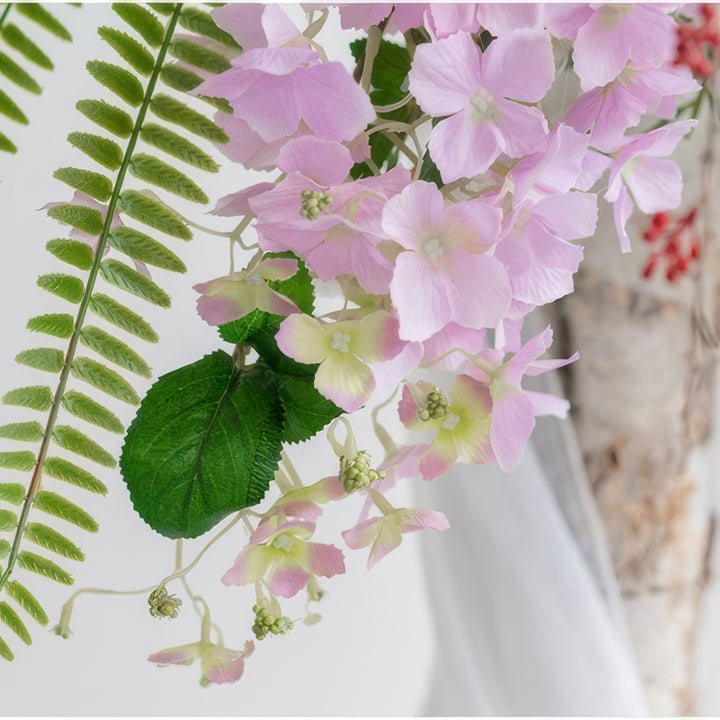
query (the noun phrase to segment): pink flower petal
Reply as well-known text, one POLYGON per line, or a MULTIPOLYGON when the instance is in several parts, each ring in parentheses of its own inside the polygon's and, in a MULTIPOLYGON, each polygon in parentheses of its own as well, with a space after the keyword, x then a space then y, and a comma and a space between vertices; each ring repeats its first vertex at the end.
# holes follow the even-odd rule
POLYGON ((342 183, 346 178, 354 163, 349 150, 341 144, 324 140, 311 136, 307 136, 291 140, 282 148, 277 158, 277 166, 286 173, 298 172, 314 181, 319 185, 327 187, 342 183))
POLYGON ((320 364, 315 376, 315 386, 318 391, 348 413, 354 412, 365 404, 373 392, 375 385, 375 381, 372 373, 368 366, 349 353, 344 353, 341 358, 338 353, 333 353, 320 364))
POLYGON ((284 354, 302 363, 309 364, 321 363, 327 356, 328 350, 328 343, 325 332, 321 324, 315 319, 303 314, 296 314, 288 317, 281 324, 276 337, 277 345, 284 354))
POLYGON ((534 409, 532 401, 521 390, 506 383, 493 383, 493 401, 492 424, 490 434, 491 445, 499 466, 506 472, 511 470, 522 458, 525 447, 535 425, 534 409))

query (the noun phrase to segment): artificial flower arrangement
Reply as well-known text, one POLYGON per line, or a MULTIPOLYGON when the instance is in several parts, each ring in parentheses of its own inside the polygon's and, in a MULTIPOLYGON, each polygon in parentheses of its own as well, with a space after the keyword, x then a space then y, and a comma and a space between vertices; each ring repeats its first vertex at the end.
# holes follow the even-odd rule
MULTIPOLYGON (((327 580, 345 571, 343 548, 367 553, 368 569, 400 545, 404 534, 427 529, 447 531, 451 523, 441 512, 392 505, 394 485, 441 479, 454 463, 494 463, 509 472, 520 460, 539 414, 566 415, 565 399, 524 389, 523 380, 578 360, 545 358, 554 337, 550 327, 527 339, 522 331, 528 313, 572 292, 585 241, 596 231, 598 199, 612 204, 620 251, 631 250, 626 224, 632 212, 654 214, 648 242, 669 231, 667 211, 679 206, 683 178, 669 155, 692 129, 707 90, 707 63, 716 60, 717 20, 711 11, 651 5, 341 4, 340 25, 367 32, 351 44, 355 71, 330 58, 316 40, 333 6, 305 5, 307 25, 298 28, 278 5, 236 4, 207 9, 182 4, 115 4, 123 29, 99 28, 123 64, 90 61, 87 69, 115 98, 76 104, 101 133, 73 133, 68 140, 102 168, 60 168, 54 176, 76 190, 72 202, 50 204, 47 213, 72 228, 46 248, 71 270, 40 276, 39 285, 77 308, 36 316, 27 325, 46 339, 16 357, 19 363, 57 375, 55 382, 10 389, 2 400, 30 418, 2 426, 1 437, 38 446, 0 452, 1 467, 30 474, 30 479, 1 482, 0 619, 21 641, 30 642, 25 615, 46 626, 50 619, 24 579, 33 573, 71 585, 64 563, 84 556, 47 516, 96 531, 94 518, 62 495, 62 482, 102 494, 108 489, 86 468, 96 463, 114 468, 117 460, 95 439, 74 427, 74 417, 105 432, 126 434, 118 465, 134 509, 155 532, 178 541, 211 533, 207 547, 230 531, 237 540, 237 558, 218 573, 227 586, 248 586, 254 621, 240 650, 226 648, 213 634, 210 610, 198 594, 189 596, 202 609, 199 640, 150 655, 157 665, 201 663, 201 684, 235 682, 258 642, 294 629, 285 599, 307 593, 307 625, 316 621, 327 580), (184 162, 197 174, 218 169, 201 143, 215 143, 229 160, 264 174, 264 180, 215 200, 214 215, 239 218, 230 239, 232 264, 227 275, 196 285, 198 313, 234 351, 218 350, 159 378, 142 400, 124 374, 151 375, 146 362, 129 342, 159 340, 153 328, 118 296, 122 291, 165 308, 162 273, 186 270, 166 238, 191 239, 193 223, 152 192, 130 188, 128 176, 202 205, 212 200, 177 164, 184 162), (288 457, 287 446, 310 441, 338 458, 335 476, 302 478, 288 457), (314 540, 316 528, 337 503, 360 494, 365 500, 360 518, 331 545, 314 540), (357 443, 351 420, 361 408, 370 408, 383 456, 373 456, 357 443), (115 400, 140 406, 127 431, 111 408, 115 400), (390 434, 379 413, 395 413, 408 432, 403 439, 390 434), (569 100, 558 114, 558 87, 569 100)), ((43 6, 20 4, 2 14, 4 40, 37 65, 44 55, 11 21, 15 11, 61 37, 64 29, 43 6)), ((206 551, 146 592, 151 615, 175 618, 182 604, 178 585, 202 558, 206 551)), ((28 121, 13 100, 2 92, 0 111, 18 121, 28 121)), ((67 637, 75 594, 63 609, 56 633, 67 637)), ((682 255, 675 243, 671 262, 697 260, 699 245, 682 255)), ((0 635, 0 656, 13 660, 10 643, 0 635)), ((27 85, 33 78, 16 64, 15 81, 27 85)), ((0 149, 15 151, 11 139, 0 134, 0 149)))

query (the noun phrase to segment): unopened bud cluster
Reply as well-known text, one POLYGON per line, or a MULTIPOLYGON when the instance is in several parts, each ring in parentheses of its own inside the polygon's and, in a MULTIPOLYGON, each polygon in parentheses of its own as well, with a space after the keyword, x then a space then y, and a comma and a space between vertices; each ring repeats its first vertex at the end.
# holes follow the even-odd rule
POLYGON ((169 595, 165 587, 161 587, 154 590, 149 596, 148 601, 150 606, 149 611, 153 617, 164 617, 175 618, 179 615, 178 607, 183 604, 181 599, 169 595))
POLYGON ((359 451, 352 460, 347 459, 343 456, 340 457, 340 466, 339 479, 346 491, 349 493, 359 488, 367 487, 376 481, 385 478, 385 472, 373 470, 370 466, 370 457, 368 453, 364 451, 359 451))
POLYGON ((419 418, 423 421, 434 420, 442 418, 446 416, 448 411, 448 404, 446 398, 443 393, 438 387, 434 387, 427 395, 425 407, 419 408, 418 413, 419 418))
POLYGON ((330 194, 319 191, 303 190, 301 194, 303 201, 300 211, 300 215, 305 218, 311 220, 316 220, 320 212, 328 208, 332 202, 333 198, 330 194))
POLYGON ((257 640, 261 640, 265 638, 268 633, 275 635, 281 634, 285 636, 293 627, 293 623, 286 616, 276 617, 269 612, 266 608, 259 604, 255 604, 252 609, 255 614, 255 621, 252 626, 252 630, 257 640))

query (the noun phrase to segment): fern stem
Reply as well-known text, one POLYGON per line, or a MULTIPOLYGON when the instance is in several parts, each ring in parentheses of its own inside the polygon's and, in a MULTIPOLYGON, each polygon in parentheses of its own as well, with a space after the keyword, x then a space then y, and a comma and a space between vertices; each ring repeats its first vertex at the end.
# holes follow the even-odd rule
POLYGON ((0 27, 1 29, 11 9, 12 5, 12 3, 7 3, 2 13, 2 15, 0 15, 0 27))
POLYGON ((0 591, 11 576, 18 556, 28 516, 41 482, 43 468, 60 405, 68 379, 83 325, 102 260, 115 210, 126 174, 168 49, 183 5, 178 3, 167 25, 163 42, 159 50, 153 72, 150 78, 117 176, 114 185, 102 230, 99 237, 93 263, 88 276, 84 295, 79 306, 73 333, 70 339, 64 363, 50 410, 46 427, 26 497, 22 509, 5 570, 0 579, 0 591))

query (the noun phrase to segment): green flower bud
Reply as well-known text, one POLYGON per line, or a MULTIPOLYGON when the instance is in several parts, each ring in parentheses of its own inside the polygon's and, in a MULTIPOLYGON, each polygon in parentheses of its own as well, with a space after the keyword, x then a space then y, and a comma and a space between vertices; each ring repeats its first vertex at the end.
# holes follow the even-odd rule
POLYGON ((365 451, 359 451, 352 460, 347 460, 344 455, 340 457, 340 467, 339 478, 345 490, 349 493, 359 488, 366 487, 379 480, 385 477, 385 471, 378 472, 370 467, 370 455, 365 451))
POLYGON ((302 203, 300 211, 300 215, 305 218, 310 220, 314 220, 318 218, 320 212, 328 208, 334 199, 330 194, 318 191, 303 190, 301 193, 302 203))
POLYGON ((442 418, 446 416, 448 411, 448 405, 447 400, 440 388, 434 386, 433 390, 428 393, 425 406, 418 409, 418 416, 423 421, 434 420, 442 418))

